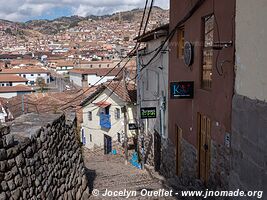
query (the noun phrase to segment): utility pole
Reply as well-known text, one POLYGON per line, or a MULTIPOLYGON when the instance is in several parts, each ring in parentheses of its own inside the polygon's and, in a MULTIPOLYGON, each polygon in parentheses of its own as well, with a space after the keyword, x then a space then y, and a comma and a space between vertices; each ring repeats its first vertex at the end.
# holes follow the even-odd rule
POLYGON ((123 72, 123 76, 124 90, 125 88, 124 95, 124 110, 123 108, 124 114, 124 135, 125 133, 124 142, 125 158, 125 165, 129 164, 128 163, 128 141, 127 124, 128 124, 127 121, 127 108, 126 93, 127 89, 126 82, 126 69, 124 69, 123 72))
POLYGON ((141 161, 142 169, 144 169, 145 158, 145 154, 144 137, 144 125, 142 119, 140 119, 140 114, 141 116, 140 110, 142 106, 142 98, 140 90, 140 87, 141 69, 139 57, 139 53, 137 49, 137 100, 138 98, 137 102, 138 106, 139 120, 138 129, 140 129, 140 138, 139 136, 138 141, 141 141, 141 151, 142 157, 141 161))

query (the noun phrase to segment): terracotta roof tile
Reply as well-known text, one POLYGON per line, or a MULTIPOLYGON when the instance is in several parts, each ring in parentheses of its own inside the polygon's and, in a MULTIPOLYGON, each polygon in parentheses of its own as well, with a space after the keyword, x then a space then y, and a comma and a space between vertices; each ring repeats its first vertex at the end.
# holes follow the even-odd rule
POLYGON ((16 75, 0 74, 0 83, 3 82, 1 83, 6 82, 26 82, 29 80, 27 79, 17 75, 16 75))

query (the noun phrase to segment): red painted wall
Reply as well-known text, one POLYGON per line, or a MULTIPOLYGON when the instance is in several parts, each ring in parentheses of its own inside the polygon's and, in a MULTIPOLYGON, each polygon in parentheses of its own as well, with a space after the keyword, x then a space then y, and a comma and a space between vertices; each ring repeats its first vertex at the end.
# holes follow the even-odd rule
MULTIPOLYGON (((234 46, 221 50, 218 60, 218 65, 220 69, 220 63, 226 60, 231 61, 223 65, 224 74, 221 77, 216 71, 215 66, 215 62, 218 51, 214 50, 213 63, 212 89, 209 91, 201 89, 202 43, 203 32, 202 18, 214 12, 219 28, 217 31, 215 24, 214 42, 218 41, 218 31, 220 35, 220 40, 225 42, 234 41, 235 0, 206 0, 190 19, 184 23, 185 31, 185 41, 190 41, 194 46, 194 61, 190 69, 185 65, 183 60, 179 59, 177 55, 177 33, 175 34, 170 43, 169 83, 179 81, 194 81, 195 85, 195 96, 193 100, 188 99, 184 100, 176 99, 169 99, 169 137, 174 141, 176 140, 175 123, 183 129, 183 137, 193 145, 197 147, 197 113, 199 112, 208 116, 212 121, 212 129, 211 131, 212 139, 219 143, 223 144, 225 131, 231 132, 231 107, 234 84, 234 46), (216 122, 219 122, 219 126, 216 126, 216 122), (214 3, 214 11, 213 10, 213 1, 214 3), (189 130, 192 126, 192 131, 189 130)), ((170 30, 172 30, 179 21, 184 17, 197 1, 197 0, 186 1, 182 0, 171 0, 170 9, 170 30)))

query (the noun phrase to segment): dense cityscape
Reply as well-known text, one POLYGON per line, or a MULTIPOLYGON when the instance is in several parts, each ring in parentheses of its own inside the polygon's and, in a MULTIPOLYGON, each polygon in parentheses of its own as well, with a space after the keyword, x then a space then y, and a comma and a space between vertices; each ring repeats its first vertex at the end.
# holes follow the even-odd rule
POLYGON ((267 3, 263 0, 252 2, 248 0, 201 0, 185 1, 181 0, 165 2, 158 0, 110 2, 75 1, 43 2, 23 0, 20 7, 15 0, 4 10, 0 10, 0 36, 0 200, 37 200, 138 199, 188 199, 192 200, 209 199, 229 200, 234 199, 266 199, 267 185, 267 154, 266 147, 267 101, 266 44, 265 33, 267 29, 263 19, 267 12, 267 3), (87 15, 76 15, 78 7, 87 15), (143 7, 131 9, 118 9, 135 7, 137 4, 143 7), (33 4, 37 11, 29 9, 33 4), (58 15, 53 18, 55 10, 58 15), (102 14, 93 15, 89 12, 102 14))

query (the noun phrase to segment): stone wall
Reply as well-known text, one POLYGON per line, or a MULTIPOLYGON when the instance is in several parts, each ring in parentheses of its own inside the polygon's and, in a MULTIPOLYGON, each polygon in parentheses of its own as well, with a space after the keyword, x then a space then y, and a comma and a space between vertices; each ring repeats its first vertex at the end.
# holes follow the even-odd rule
POLYGON ((175 176, 176 174, 176 162, 175 158, 176 158, 175 144, 174 144, 167 138, 162 138, 162 159, 160 173, 166 178, 170 178, 175 176))
POLYGON ((266 147, 267 141, 267 103, 265 102, 250 99, 246 97, 238 95, 234 95, 233 102, 232 120, 231 153, 231 162, 230 185, 231 190, 237 188, 247 190, 261 190, 267 193, 267 151, 266 147))
POLYGON ((75 116, 68 116, 56 114, 36 115, 38 114, 28 114, 18 118, 8 126, 1 127, 0 134, 0 200, 12 200, 23 199, 27 200, 40 199, 52 200, 61 199, 89 199, 89 191, 82 158, 81 150, 76 135, 76 121, 75 116))
MULTIPOLYGON (((151 133, 148 133, 144 134, 144 158, 145 164, 152 166, 154 166, 154 135, 151 133)), ((138 139, 140 139, 139 146, 139 151, 142 152, 142 147, 141 138, 138 139)))

